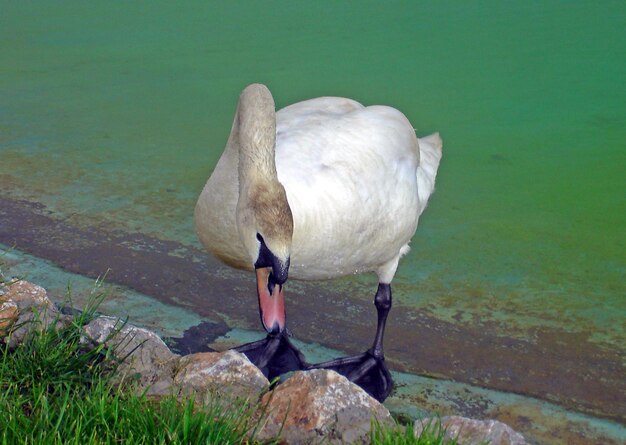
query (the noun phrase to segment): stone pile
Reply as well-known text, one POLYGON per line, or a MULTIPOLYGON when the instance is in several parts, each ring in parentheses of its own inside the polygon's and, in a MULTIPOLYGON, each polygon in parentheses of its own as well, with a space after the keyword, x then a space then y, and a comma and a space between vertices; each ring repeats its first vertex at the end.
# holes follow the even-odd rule
MULTIPOLYGON (((208 401, 216 396, 224 400, 245 400, 257 404, 264 413, 257 439, 270 440, 280 434, 281 444, 346 443, 368 443, 372 421, 382 425, 393 425, 394 421, 386 408, 344 377, 332 371, 320 370, 296 372, 270 392, 270 384, 260 371, 243 355, 234 351, 197 353, 183 356, 173 353, 156 334, 111 317, 99 316, 83 327, 84 342, 88 343, 103 344, 114 349, 116 356, 124 359, 119 366, 117 375, 120 381, 131 377, 137 388, 154 398, 173 394, 181 398, 193 395, 197 401, 208 401)), ((48 297, 44 288, 24 281, 16 281, 6 285, 0 285, 0 342, 9 343, 10 348, 17 347, 31 329, 43 329, 54 323, 62 325, 71 321, 71 317, 60 312, 48 297)), ((461 444, 486 443, 520 445, 526 444, 522 436, 500 422, 492 421, 483 422, 464 418, 451 417, 441 419, 453 437, 459 437, 461 444)), ((424 425, 418 420, 415 424, 415 434, 420 435, 424 425)))

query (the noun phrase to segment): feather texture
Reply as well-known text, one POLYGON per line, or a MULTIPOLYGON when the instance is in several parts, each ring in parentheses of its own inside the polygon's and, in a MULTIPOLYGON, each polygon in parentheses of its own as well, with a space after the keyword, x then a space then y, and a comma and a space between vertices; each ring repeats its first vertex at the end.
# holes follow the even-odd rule
MULTIPOLYGON (((276 113, 275 168, 278 180, 284 187, 293 218, 290 278, 303 279, 322 279, 369 271, 377 272, 380 282, 389 283, 395 273, 400 257, 408 251, 408 244, 416 229, 419 219, 433 191, 438 167, 442 153, 442 141, 437 133, 418 140, 410 122, 399 110, 385 106, 364 106, 350 99, 331 97, 322 97, 290 105, 276 113)), ((238 148, 231 139, 199 198, 195 213, 196 229, 203 244, 225 262, 237 267, 251 269, 252 261, 237 230, 236 211, 242 177, 248 174, 248 167, 240 165, 238 148)))

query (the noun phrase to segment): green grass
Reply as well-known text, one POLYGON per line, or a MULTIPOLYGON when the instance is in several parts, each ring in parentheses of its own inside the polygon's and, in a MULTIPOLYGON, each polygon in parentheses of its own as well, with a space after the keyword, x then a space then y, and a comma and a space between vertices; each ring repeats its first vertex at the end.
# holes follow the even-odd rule
POLYGON ((399 425, 394 428, 386 427, 382 426, 375 422, 372 427, 371 439, 373 445, 458 445, 457 439, 446 440, 445 435, 446 431, 441 425, 441 421, 434 420, 427 425, 418 437, 414 437, 413 424, 405 426, 399 425))
POLYGON ((68 326, 60 328, 52 327, 41 332, 33 330, 24 343, 11 352, 5 343, 0 352, 0 444, 131 444, 214 444, 247 443, 258 421, 253 420, 253 408, 248 404, 229 402, 227 410, 223 402, 217 399, 210 403, 198 405, 191 399, 181 403, 171 396, 156 402, 112 382, 115 372, 115 361, 110 352, 101 345, 86 345, 80 341, 81 327, 94 315, 96 305, 91 305, 68 326))
MULTIPOLYGON (((38 332, 34 329, 24 342, 12 351, 0 341, 0 445, 27 444, 201 444, 258 444, 253 435, 259 424, 258 408, 246 403, 216 399, 199 405, 192 399, 180 402, 172 396, 154 401, 114 382, 116 360, 111 351, 100 345, 87 345, 81 341, 81 327, 93 317, 101 296, 97 296, 90 305, 67 326, 51 328, 38 332)), ((418 439, 414 438, 411 427, 382 428, 374 424, 371 443, 383 445, 444 445, 443 432, 440 427, 429 429, 418 439)))

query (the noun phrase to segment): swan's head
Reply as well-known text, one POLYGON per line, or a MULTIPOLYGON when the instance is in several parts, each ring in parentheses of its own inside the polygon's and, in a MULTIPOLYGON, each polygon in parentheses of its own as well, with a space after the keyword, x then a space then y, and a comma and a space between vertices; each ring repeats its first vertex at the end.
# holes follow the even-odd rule
POLYGON ((289 271, 293 229, 293 219, 284 188, 279 181, 255 183, 250 189, 247 200, 240 200, 238 204, 238 226, 241 239, 248 253, 256 272, 258 292, 262 322, 266 330, 271 333, 281 332, 285 328, 283 285, 287 280, 289 271))

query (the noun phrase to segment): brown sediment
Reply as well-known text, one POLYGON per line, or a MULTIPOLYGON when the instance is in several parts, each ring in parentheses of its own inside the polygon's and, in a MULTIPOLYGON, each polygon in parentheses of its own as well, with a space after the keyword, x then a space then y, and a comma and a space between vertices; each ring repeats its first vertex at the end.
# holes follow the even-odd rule
MULTIPOLYGON (((553 328, 534 327, 525 340, 506 336, 506 330, 496 323, 454 323, 437 318, 428 311, 396 305, 391 313, 386 335, 387 360, 392 368, 406 372, 446 378, 503 391, 523 394, 550 401, 571 410, 626 423, 626 381, 623 363, 623 352, 591 340, 588 332, 566 332, 553 328)), ((128 286, 168 304, 187 307, 202 316, 231 322, 242 328, 260 329, 253 274, 229 269, 202 251, 179 243, 138 234, 84 227, 60 219, 40 205, 29 202, 0 198, 0 242, 49 260, 69 271, 92 277, 100 276, 110 269, 106 280, 128 286)), ((372 340, 376 315, 370 298, 354 297, 338 293, 325 284, 302 282, 289 288, 290 295, 287 311, 290 328, 297 338, 353 353, 366 349, 372 340)))

